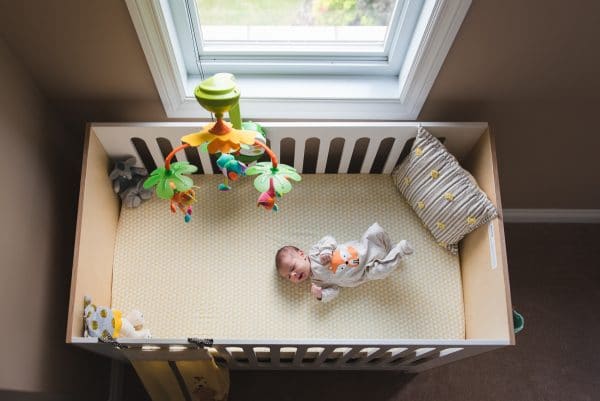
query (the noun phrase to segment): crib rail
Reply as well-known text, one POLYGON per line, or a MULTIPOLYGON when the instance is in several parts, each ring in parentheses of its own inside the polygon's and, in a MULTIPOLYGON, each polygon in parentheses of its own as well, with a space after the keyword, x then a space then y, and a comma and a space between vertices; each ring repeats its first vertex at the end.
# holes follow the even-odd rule
POLYGON ((411 372, 418 372, 495 349, 500 345, 450 344, 441 345, 433 344, 390 344, 384 345, 376 343, 368 344, 326 344, 320 343, 308 344, 300 344, 254 345, 244 344, 231 345, 221 344, 211 347, 209 351, 217 361, 221 361, 234 370, 279 369, 304 370, 391 370, 411 372))
POLYGON ((418 372, 499 348, 508 344, 504 341, 456 340, 458 341, 425 340, 396 343, 384 340, 380 342, 356 341, 350 342, 330 340, 288 343, 231 341, 216 342, 210 347, 202 348, 183 340, 147 340, 143 343, 130 339, 119 340, 119 350, 114 345, 99 343, 93 338, 78 338, 73 342, 82 347, 114 358, 144 360, 163 360, 172 361, 206 359, 210 355, 219 363, 233 370, 287 369, 294 370, 390 370, 410 372, 418 372))
MULTIPOLYGON (((420 125, 425 127, 438 137, 443 137, 449 150, 460 158, 469 151, 488 126, 483 123, 314 123, 309 122, 293 123, 264 123, 269 145, 278 156, 282 163, 294 166, 298 172, 306 173, 390 173, 395 165, 400 161, 420 125)), ((151 170, 164 164, 164 159, 171 150, 181 144, 180 140, 182 136, 198 130, 205 123, 147 123, 127 125, 95 124, 92 127, 110 157, 115 158, 133 154, 138 157, 139 165, 151 170)), ((197 166, 199 174, 220 174, 215 157, 196 148, 189 148, 175 156, 178 161, 187 161, 197 166)))

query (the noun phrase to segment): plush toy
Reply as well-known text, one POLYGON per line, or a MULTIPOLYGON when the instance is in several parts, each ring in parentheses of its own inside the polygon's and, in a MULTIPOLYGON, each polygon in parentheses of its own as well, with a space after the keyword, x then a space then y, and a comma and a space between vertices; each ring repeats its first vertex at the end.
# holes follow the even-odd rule
POLYGON ((273 179, 272 177, 269 181, 269 189, 261 194, 258 199, 257 206, 263 206, 267 210, 279 211, 279 208, 276 202, 276 198, 281 196, 275 191, 273 179))
POLYGON ((151 198, 153 191, 151 190, 145 189, 143 185, 145 177, 141 176, 135 176, 131 182, 133 185, 123 191, 119 193, 119 195, 123 203, 126 207, 133 208, 138 207, 142 202, 151 198))
POLYGON ((243 163, 239 161, 231 154, 224 153, 217 159, 216 163, 225 177, 225 182, 219 185, 218 189, 221 191, 227 191, 231 189, 229 185, 229 180, 236 181, 240 176, 244 176, 247 166, 243 163))
POLYGON ((121 311, 102 306, 97 306, 91 303, 91 298, 86 296, 84 299, 84 336, 96 337, 104 339, 117 338, 152 338, 149 329, 143 329, 144 319, 143 314, 137 310, 133 310, 124 317, 121 311))
POLYGON ((170 209, 172 213, 176 213, 178 208, 184 215, 184 220, 187 224, 191 221, 192 209, 192 205, 197 201, 194 189, 191 188, 185 191, 176 191, 174 183, 169 183, 173 188, 174 193, 170 201, 170 209))
POLYGON ((138 207, 143 201, 151 198, 153 190, 144 188, 143 183, 147 175, 147 170, 144 168, 135 167, 136 161, 136 157, 128 157, 127 159, 115 161, 115 165, 109 176, 113 183, 113 189, 120 197, 124 205, 131 208, 138 207))

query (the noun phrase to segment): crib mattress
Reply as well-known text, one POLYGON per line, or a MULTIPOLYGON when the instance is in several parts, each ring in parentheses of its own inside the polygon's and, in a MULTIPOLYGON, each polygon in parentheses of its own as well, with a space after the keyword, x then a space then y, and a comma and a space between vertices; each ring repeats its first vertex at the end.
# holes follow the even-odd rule
POLYGON ((255 206, 258 194, 252 185, 252 177, 236 182, 231 192, 219 192, 216 185, 223 180, 220 176, 195 176, 198 198, 191 223, 185 224, 181 214, 174 216, 168 211, 168 202, 156 199, 145 202, 137 209, 122 208, 115 247, 112 293, 112 307, 125 311, 136 309, 143 311, 147 326, 155 338, 173 338, 198 337, 220 339, 286 340, 295 339, 465 339, 465 332, 461 277, 459 259, 437 245, 395 188, 390 175, 367 175, 317 174, 308 175, 280 200, 280 212, 269 212, 255 206), (407 239, 414 245, 415 253, 403 261, 399 268, 384 280, 369 282, 355 288, 342 289, 338 298, 328 303, 322 303, 309 296, 310 283, 293 284, 279 277, 274 266, 274 255, 279 247, 290 243, 305 249, 328 233, 341 242, 359 238, 372 222, 378 222, 390 235, 393 241, 407 239))

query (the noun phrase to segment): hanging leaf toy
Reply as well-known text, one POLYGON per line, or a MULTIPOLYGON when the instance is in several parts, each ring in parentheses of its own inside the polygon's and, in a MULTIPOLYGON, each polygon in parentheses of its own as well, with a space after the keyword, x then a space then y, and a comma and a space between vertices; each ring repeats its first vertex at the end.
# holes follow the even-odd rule
POLYGON ((289 180, 300 181, 301 177, 293 167, 283 164, 279 164, 275 165, 270 162, 260 162, 253 166, 249 167, 246 171, 246 176, 257 175, 259 176, 254 180, 254 187, 261 193, 268 191, 270 186, 270 181, 273 180, 274 191, 281 196, 291 191, 292 185, 289 180))
POLYGON ((193 180, 185 174, 191 174, 197 171, 197 167, 186 162, 177 162, 173 163, 165 163, 165 167, 160 167, 154 170, 144 183, 144 188, 148 189, 156 186, 156 193, 159 198, 170 200, 170 208, 173 213, 179 208, 185 215, 184 220, 188 223, 191 219, 192 210, 191 205, 196 201, 195 192, 192 188, 193 184, 193 180))
POLYGON ((184 174, 191 174, 197 171, 197 167, 186 162, 176 162, 169 165, 165 164, 165 167, 160 167, 154 170, 146 180, 144 183, 144 188, 149 189, 156 186, 156 195, 162 199, 171 199, 176 191, 181 192, 189 190, 193 185, 193 180, 184 174))

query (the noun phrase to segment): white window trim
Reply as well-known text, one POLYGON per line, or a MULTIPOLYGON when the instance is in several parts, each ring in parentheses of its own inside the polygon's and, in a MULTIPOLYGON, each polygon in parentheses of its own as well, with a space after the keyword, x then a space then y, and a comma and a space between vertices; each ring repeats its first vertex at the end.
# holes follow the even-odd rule
MULTIPOLYGON (((246 42, 240 47, 238 43, 216 45, 209 42, 205 44, 202 38, 206 29, 215 28, 210 25, 201 29, 198 21, 194 19, 188 24, 181 22, 189 19, 189 14, 196 12, 187 8, 186 3, 195 4, 196 0, 168 0, 177 26, 189 25, 184 32, 179 32, 180 45, 185 49, 186 61, 187 71, 192 75, 200 75, 200 67, 194 56, 199 50, 202 58, 203 72, 209 74, 225 71, 235 74, 249 75, 259 73, 263 75, 276 74, 321 76, 342 75, 368 76, 381 75, 391 76, 398 75, 403 60, 409 46, 425 0, 399 0, 391 16, 389 27, 355 26, 344 26, 332 27, 310 26, 300 28, 303 37, 310 29, 360 29, 383 28, 385 37, 377 46, 372 42, 362 45, 354 42, 349 46, 340 42, 311 43, 302 46, 297 43, 292 46, 260 43, 251 44, 246 42), (193 45, 197 43, 198 51, 193 45)), ((278 29, 294 29, 298 27, 272 26, 269 30, 278 29)))
MULTIPOLYGON (((246 76, 236 75, 242 95, 240 106, 244 119, 328 119, 355 120, 415 120, 418 115, 471 3, 471 0, 426 0, 404 63, 398 77, 380 76, 352 76, 340 77, 316 76, 246 76), (335 97, 323 97, 322 93, 337 93, 335 97)), ((188 79, 180 49, 174 31, 170 16, 162 13, 168 0, 126 0, 129 10, 168 118, 206 118, 209 114, 199 106, 192 94, 198 80, 188 79)))

